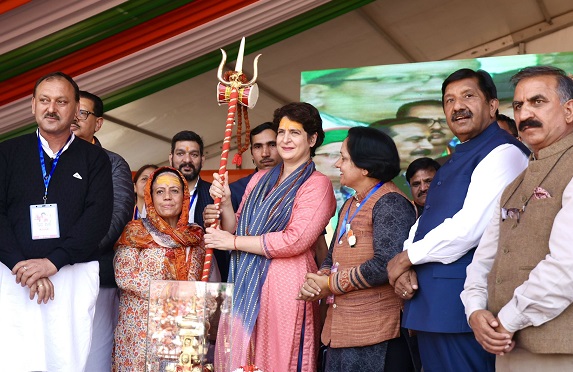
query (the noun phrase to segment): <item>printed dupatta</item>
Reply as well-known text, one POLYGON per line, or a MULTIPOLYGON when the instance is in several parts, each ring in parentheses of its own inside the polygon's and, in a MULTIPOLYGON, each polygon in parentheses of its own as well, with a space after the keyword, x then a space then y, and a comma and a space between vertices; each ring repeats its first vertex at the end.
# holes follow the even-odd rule
POLYGON ((144 193, 145 207, 147 214, 145 218, 130 221, 126 226, 115 247, 123 245, 140 249, 162 247, 167 248, 165 256, 165 264, 174 280, 187 280, 191 278, 199 280, 205 254, 203 231, 199 225, 188 223, 190 194, 187 183, 179 171, 170 167, 160 167, 151 174, 145 186, 144 193), (167 171, 176 174, 184 184, 182 210, 175 228, 172 227, 158 215, 152 200, 152 183, 158 175, 167 171), (190 248, 190 252, 187 256, 186 248, 190 248))
MULTIPOLYGON (((281 231, 285 229, 290 219, 296 194, 300 186, 308 179, 315 169, 314 161, 310 160, 300 166, 283 181, 277 185, 282 173, 283 164, 276 166, 262 177, 249 195, 244 204, 238 223, 236 236, 258 236, 271 232, 281 231)), ((232 311, 230 344, 232 345, 232 365, 253 361, 251 346, 251 339, 260 308, 260 293, 266 277, 271 260, 261 255, 238 251, 232 251, 231 256, 230 269, 228 281, 234 283, 234 302, 232 311)))

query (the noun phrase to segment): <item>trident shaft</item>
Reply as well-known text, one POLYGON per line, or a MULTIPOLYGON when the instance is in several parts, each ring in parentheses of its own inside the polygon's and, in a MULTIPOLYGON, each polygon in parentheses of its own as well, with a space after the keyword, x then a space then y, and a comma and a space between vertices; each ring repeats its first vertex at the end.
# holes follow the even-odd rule
MULTIPOLYGON (((225 51, 221 49, 222 55, 222 59, 218 69, 217 76, 219 81, 218 88, 219 96, 223 97, 219 99, 219 103, 228 102, 228 112, 226 121, 225 134, 220 162, 219 174, 222 178, 227 170, 228 152, 229 154, 234 122, 238 103, 251 108, 256 104, 257 95, 251 96, 244 93, 254 88, 254 92, 259 92, 256 88, 256 81, 258 74, 258 60, 261 55, 257 55, 254 61, 254 69, 253 78, 249 81, 245 83, 242 82, 242 67, 244 52, 245 38, 242 38, 235 68, 235 70, 230 74, 228 82, 223 77, 223 69, 227 56, 225 51)), ((208 281, 212 261, 213 249, 207 249, 201 280, 205 282, 208 281)), ((211 227, 216 228, 220 225, 217 219, 211 227)), ((221 202, 220 198, 216 198, 214 202, 218 206, 221 202)))

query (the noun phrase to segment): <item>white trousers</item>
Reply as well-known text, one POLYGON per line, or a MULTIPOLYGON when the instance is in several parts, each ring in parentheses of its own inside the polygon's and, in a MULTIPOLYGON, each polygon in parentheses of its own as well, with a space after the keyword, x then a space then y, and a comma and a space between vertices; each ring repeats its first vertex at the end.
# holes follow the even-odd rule
POLYGON ((54 299, 45 304, 38 304, 36 298, 29 300, 29 288, 16 284, 15 277, 5 265, 0 262, 0 371, 21 372, 38 371, 61 372, 79 372, 84 371, 90 347, 93 319, 99 287, 99 265, 97 261, 66 266, 50 278, 54 286, 54 299))
POLYGON ((90 352, 87 361, 86 372, 111 372, 111 361, 114 336, 114 331, 117 324, 119 311, 119 294, 117 288, 100 288, 96 303, 90 352))

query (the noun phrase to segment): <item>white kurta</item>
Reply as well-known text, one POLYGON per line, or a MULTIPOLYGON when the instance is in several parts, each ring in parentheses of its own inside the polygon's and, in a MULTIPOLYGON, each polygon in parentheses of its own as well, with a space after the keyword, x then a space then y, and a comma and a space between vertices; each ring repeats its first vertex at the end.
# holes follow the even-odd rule
POLYGON ((5 265, 0 262, 0 346, 0 371, 20 372, 37 371, 62 372, 79 372, 84 371, 90 346, 95 306, 99 288, 99 266, 97 261, 64 266, 54 275, 49 278, 54 286, 54 300, 44 304, 37 304, 37 298, 29 300, 29 288, 16 284, 15 277, 5 265))

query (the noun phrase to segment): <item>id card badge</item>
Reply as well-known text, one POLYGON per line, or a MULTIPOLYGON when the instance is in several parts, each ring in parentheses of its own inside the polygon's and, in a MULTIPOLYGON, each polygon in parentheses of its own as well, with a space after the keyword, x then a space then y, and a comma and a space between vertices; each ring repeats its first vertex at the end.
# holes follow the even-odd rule
POLYGON ((60 236, 58 215, 57 204, 39 204, 30 206, 30 217, 32 237, 33 240, 59 238, 60 236))

